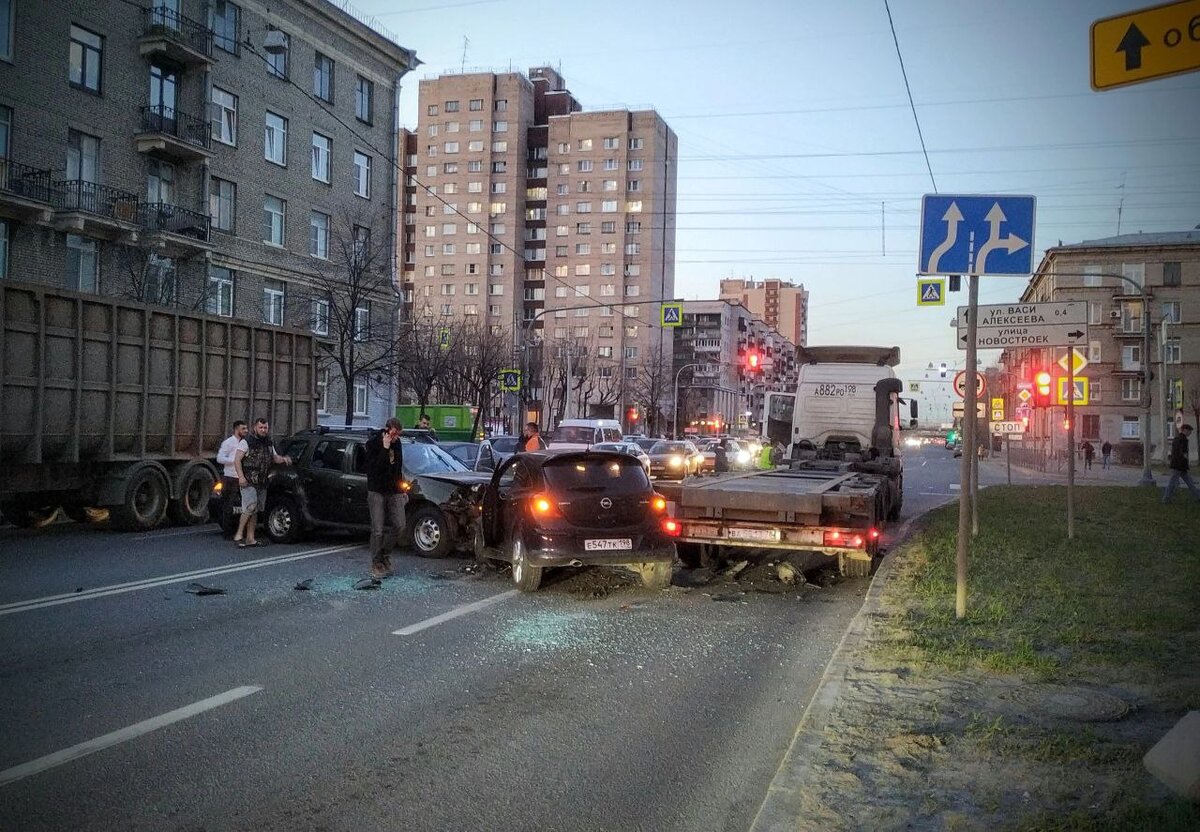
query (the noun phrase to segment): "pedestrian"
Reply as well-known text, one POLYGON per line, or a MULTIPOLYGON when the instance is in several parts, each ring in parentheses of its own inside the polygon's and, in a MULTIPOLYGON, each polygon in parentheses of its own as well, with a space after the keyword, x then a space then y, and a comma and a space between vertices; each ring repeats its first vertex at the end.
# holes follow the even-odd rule
POLYGON ((1110 466, 1110 462, 1112 450, 1112 445, 1109 441, 1105 441, 1101 446, 1102 464, 1102 469, 1108 469, 1110 466))
POLYGON ((547 447, 541 437, 538 424, 532 421, 527 423, 523 431, 523 442, 521 448, 524 451, 529 452, 544 449, 547 447))
POLYGON ((726 440, 720 438, 717 442, 714 448, 714 473, 725 473, 730 470, 729 455, 729 449, 726 444, 726 440))
POLYGON ((1172 498, 1178 482, 1182 480, 1196 501, 1200 503, 1200 492, 1190 476, 1189 471, 1189 438, 1193 429, 1190 424, 1184 424, 1180 428, 1178 433, 1172 442, 1168 463, 1172 472, 1163 497, 1163 503, 1168 503, 1172 498))
POLYGON ((432 426, 431 419, 427 414, 423 413, 419 415, 417 428, 421 430, 428 431, 435 442, 438 441, 438 436, 436 431, 432 426))
POLYGON ((234 463, 241 495, 242 514, 233 540, 240 549, 266 545, 266 541, 256 541, 256 524, 258 511, 266 505, 268 481, 272 464, 292 464, 292 459, 277 453, 269 433, 269 421, 261 417, 255 420, 252 433, 238 443, 234 458, 234 463))
POLYGON ((372 557, 371 576, 380 580, 393 574, 390 556, 406 529, 405 507, 408 495, 404 490, 403 451, 401 438, 402 424, 397 418, 389 418, 380 433, 372 433, 365 446, 367 475, 368 502, 371 530, 369 546, 372 557), (390 524, 391 531, 385 536, 385 524, 390 524))
POLYGON ((229 537, 233 535, 236 525, 229 520, 234 515, 233 508, 240 499, 238 484, 239 479, 235 463, 235 453, 249 431, 247 423, 241 419, 233 422, 231 435, 224 440, 219 448, 216 459, 223 467, 222 476, 222 507, 221 526, 223 535, 229 537))
POLYGON ((1086 471, 1092 469, 1095 452, 1095 448, 1089 441, 1085 440, 1082 444, 1081 448, 1084 455, 1084 467, 1086 471))

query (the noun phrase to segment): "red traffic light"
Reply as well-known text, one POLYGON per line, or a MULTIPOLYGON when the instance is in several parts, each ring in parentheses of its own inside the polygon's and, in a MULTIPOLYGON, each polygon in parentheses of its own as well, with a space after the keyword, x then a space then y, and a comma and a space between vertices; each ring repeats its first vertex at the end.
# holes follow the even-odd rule
POLYGON ((752 371, 757 371, 760 367, 760 356, 758 352, 754 351, 750 351, 747 355, 747 366, 752 371))
POLYGON ((640 417, 639 410, 635 407, 630 407, 627 414, 629 422, 636 422, 640 417))
POLYGON ((1042 371, 1036 374, 1035 379, 1035 383, 1040 393, 1048 394, 1052 379, 1050 372, 1042 371))

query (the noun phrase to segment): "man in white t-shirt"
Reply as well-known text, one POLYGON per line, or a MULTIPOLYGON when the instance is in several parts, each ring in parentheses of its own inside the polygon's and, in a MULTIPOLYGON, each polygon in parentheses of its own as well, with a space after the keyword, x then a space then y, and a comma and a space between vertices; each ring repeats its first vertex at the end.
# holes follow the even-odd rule
MULTIPOLYGON (((239 420, 233 423, 231 435, 222 442, 217 455, 217 462, 223 466, 223 490, 225 510, 224 516, 229 517, 232 513, 232 507, 238 505, 240 499, 239 484, 235 458, 236 451, 240 449, 244 452, 248 449, 245 439, 249 431, 249 427, 245 421, 239 420)), ((226 523, 222 522, 223 529, 228 527, 226 523)))

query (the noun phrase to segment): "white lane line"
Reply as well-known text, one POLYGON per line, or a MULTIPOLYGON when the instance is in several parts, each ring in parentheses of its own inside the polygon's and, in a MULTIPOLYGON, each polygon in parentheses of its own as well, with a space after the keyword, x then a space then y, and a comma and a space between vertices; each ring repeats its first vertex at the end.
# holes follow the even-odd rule
POLYGON ((399 630, 393 631, 393 635, 408 636, 458 617, 469 614, 501 602, 517 594, 518 590, 512 589, 481 600, 458 606, 446 612, 405 627, 399 630))
POLYGON ((933 492, 923 491, 919 494, 927 496, 953 496, 948 492, 933 492))
POLYGON ((76 593, 66 593, 4 604, 0 606, 0 616, 131 592, 208 577, 291 562, 359 548, 359 544, 353 544, 305 551, 228 565, 197 570, 101 587, 76 593))
POLYGON ((0 771, 0 786, 7 785, 74 760, 133 739, 158 729, 232 702, 263 690, 262 686, 242 686, 73 746, 28 762, 0 771))

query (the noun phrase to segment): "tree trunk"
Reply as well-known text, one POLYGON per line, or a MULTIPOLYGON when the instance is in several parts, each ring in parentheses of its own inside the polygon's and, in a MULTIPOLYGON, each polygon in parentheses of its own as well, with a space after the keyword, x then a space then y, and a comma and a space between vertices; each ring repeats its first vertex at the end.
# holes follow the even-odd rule
POLYGON ((354 391, 352 379, 344 379, 345 407, 345 413, 344 424, 347 426, 353 426, 354 410, 354 391))

